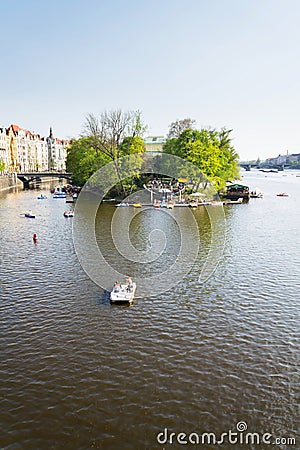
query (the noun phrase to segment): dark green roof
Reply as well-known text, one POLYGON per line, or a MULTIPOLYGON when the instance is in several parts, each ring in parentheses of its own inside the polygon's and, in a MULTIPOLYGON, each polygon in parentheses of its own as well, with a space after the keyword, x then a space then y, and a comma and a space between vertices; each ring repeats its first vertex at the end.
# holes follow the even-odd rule
POLYGON ((227 189, 238 188, 245 189, 249 189, 249 187, 244 185, 236 184, 231 184, 233 185, 229 185, 228 184, 227 189))

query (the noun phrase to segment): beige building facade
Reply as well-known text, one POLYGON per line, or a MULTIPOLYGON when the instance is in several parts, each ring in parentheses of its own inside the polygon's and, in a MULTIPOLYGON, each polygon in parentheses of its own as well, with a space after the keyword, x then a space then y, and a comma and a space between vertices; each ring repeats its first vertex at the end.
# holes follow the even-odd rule
POLYGON ((149 136, 144 139, 145 144, 146 152, 153 155, 161 153, 163 149, 163 146, 166 142, 166 138, 163 136, 149 136))
POLYGON ((45 138, 36 133, 33 133, 16 125, 11 125, 8 128, 0 127, 0 157, 5 165, 5 172, 40 172, 52 170, 64 171, 66 167, 66 163, 67 149, 70 144, 69 140, 61 140, 53 137, 51 128, 49 137, 45 138))
POLYGON ((4 127, 0 127, 0 157, 3 162, 5 165, 5 172, 6 170, 6 169, 9 165, 9 145, 7 137, 6 128, 4 127))
POLYGON ((46 139, 48 151, 48 164, 49 170, 64 171, 66 170, 67 149, 71 142, 67 140, 62 140, 54 137, 53 134, 52 127, 50 127, 50 131, 49 135, 46 139))

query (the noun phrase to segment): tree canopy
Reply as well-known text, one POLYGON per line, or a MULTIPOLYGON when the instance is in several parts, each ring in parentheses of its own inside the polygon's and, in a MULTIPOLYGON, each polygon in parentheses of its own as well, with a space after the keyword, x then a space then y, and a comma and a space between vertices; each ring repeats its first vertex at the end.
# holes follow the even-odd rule
MULTIPOLYGON (((142 121, 140 111, 135 111, 123 112, 120 109, 102 113, 99 118, 90 113, 86 118, 84 129, 84 136, 77 140, 73 140, 68 150, 67 159, 67 170, 71 172, 74 179, 78 184, 82 185, 88 180, 91 175, 104 165, 112 161, 115 165, 117 173, 119 169, 118 164, 118 158, 124 156, 136 154, 135 163, 137 167, 142 164, 142 158, 138 157, 145 151, 145 146, 142 137, 146 128, 142 121)), ((119 186, 117 188, 124 197, 127 193, 128 189, 120 178, 119 186)), ((129 189, 131 192, 132 188, 130 185, 129 189)))
POLYGON ((218 189, 222 188, 228 180, 239 178, 238 156, 234 149, 230 135, 232 131, 222 128, 220 131, 207 129, 195 130, 197 129, 187 128, 176 138, 168 139, 164 147, 164 152, 169 153, 189 161, 199 168, 214 185, 218 189))
POLYGON ((93 139, 90 137, 86 137, 76 140, 72 140, 71 144, 68 150, 67 157, 67 171, 72 173, 72 177, 77 184, 82 185, 86 182, 93 173, 109 161, 108 157, 95 149, 93 145, 93 139))
MULTIPOLYGON (((67 154, 67 170, 71 172, 75 182, 82 185, 89 179, 91 175, 104 165, 113 162, 120 181, 116 187, 117 193, 125 197, 133 188, 134 184, 138 183, 138 168, 142 166, 142 155, 145 150, 145 145, 142 138, 146 128, 142 121, 140 111, 123 112, 119 109, 102 113, 99 118, 90 113, 86 118, 84 135, 79 139, 73 140, 67 154), (135 155, 134 162, 136 173, 132 180, 122 180, 118 173, 121 173, 118 161, 121 156, 135 155)), ((194 128, 195 121, 188 119, 178 120, 170 125, 170 131, 163 151, 177 156, 194 164, 209 180, 218 190, 224 187, 227 180, 239 178, 238 156, 232 144, 231 131, 224 128, 217 130, 203 128, 199 130, 194 128)))
POLYGON ((179 137, 181 133, 187 129, 193 129, 196 121, 190 118, 186 118, 181 120, 175 120, 177 121, 171 123, 169 127, 169 131, 167 137, 168 139, 177 138, 179 137))

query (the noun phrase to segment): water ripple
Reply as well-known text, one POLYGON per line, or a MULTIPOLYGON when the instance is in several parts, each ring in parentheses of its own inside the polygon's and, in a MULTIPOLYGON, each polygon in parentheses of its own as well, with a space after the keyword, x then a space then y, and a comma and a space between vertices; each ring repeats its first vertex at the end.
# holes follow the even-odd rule
MULTIPOLYGON (((256 183, 267 193, 262 201, 226 209, 227 237, 225 253, 213 277, 202 288, 197 283, 198 269, 206 249, 193 270, 180 286, 155 298, 139 298, 131 308, 111 307, 105 296, 86 276, 79 265, 72 245, 71 222, 61 216, 66 204, 49 199, 43 204, 39 203, 32 192, 2 194, 0 213, 1 225, 0 319, 1 385, 1 423, 3 431, 0 446, 8 450, 23 449, 148 449, 161 448, 156 441, 156 435, 166 427, 175 432, 213 432, 219 434, 233 428, 238 421, 244 420, 252 432, 270 432, 278 436, 297 436, 299 377, 299 293, 300 266, 299 251, 299 186, 287 176, 285 190, 292 194, 286 203, 279 203, 275 195, 278 182, 262 179, 256 183), (37 217, 34 223, 18 215, 29 208, 36 211, 37 217), (32 232, 37 232, 40 239, 36 247, 32 241, 32 232)), ((203 243, 209 230, 208 224, 202 223, 203 243)), ((233 448, 225 444, 224 450, 233 448)))

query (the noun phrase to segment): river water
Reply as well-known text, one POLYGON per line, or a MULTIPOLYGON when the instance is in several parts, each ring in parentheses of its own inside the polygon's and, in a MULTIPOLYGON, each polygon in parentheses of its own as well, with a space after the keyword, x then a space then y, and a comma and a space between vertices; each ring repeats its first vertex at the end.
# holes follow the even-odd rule
MULTIPOLYGON (((64 200, 52 199, 47 189, 41 190, 48 196, 48 200, 37 200, 37 192, 13 190, 0 193, 1 254, 0 287, 0 345, 1 367, 0 449, 142 449, 175 448, 231 449, 300 448, 299 426, 299 384, 300 178, 293 172, 270 174, 253 171, 243 174, 243 182, 252 188, 259 187, 264 193, 264 199, 251 199, 248 204, 224 206, 226 238, 224 252, 215 271, 203 285, 199 285, 193 269, 175 288, 152 297, 141 292, 131 307, 111 306, 104 291, 88 277, 77 259, 72 240, 72 220, 62 217, 66 206, 64 200), (258 434, 261 444, 243 442, 247 432, 258 434), (203 433, 214 433, 219 443, 209 444, 203 433), (234 443, 234 436, 219 438, 230 430, 238 432, 239 444, 234 443), (26 219, 21 214, 30 208, 36 213, 36 219, 26 219), (276 446, 261 441, 266 432, 273 436, 269 440, 276 446), (32 233, 38 233, 39 241, 36 246, 32 240, 32 233), (290 197, 280 198, 275 193, 287 191, 290 197), (289 437, 298 440, 294 445, 289 437)), ((148 235, 148 225, 151 220, 170 230, 173 243, 179 238, 178 230, 161 211, 141 211, 134 223, 133 241, 148 235)), ((105 239, 108 258, 112 243, 105 238, 115 207, 105 204, 100 209, 97 240, 105 239)), ((202 234, 202 252, 207 251, 209 246, 207 216, 198 210, 193 212, 202 234)), ((167 265, 174 254, 171 243, 161 264, 167 265)), ((152 264, 153 271, 157 270, 157 264, 152 264)))

